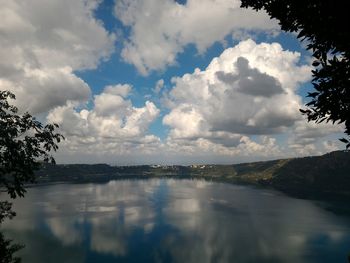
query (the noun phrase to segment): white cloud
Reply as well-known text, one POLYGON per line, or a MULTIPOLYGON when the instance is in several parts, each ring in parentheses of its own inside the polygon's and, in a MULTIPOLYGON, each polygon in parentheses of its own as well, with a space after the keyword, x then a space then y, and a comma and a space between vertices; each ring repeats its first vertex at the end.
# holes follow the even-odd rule
POLYGON ((189 44, 194 44, 200 54, 202 53, 215 42, 223 41, 226 36, 243 30, 254 31, 270 31, 278 28, 277 23, 269 18, 264 12, 258 12, 248 9, 240 9, 240 0, 188 0, 184 6, 172 0, 122 0, 116 2, 115 12, 118 19, 126 26, 131 27, 131 33, 126 42, 122 51, 122 55, 125 61, 134 65, 138 69, 141 74, 146 75, 149 71, 164 69, 166 66, 175 64, 177 55, 184 51, 184 47, 189 44))
POLYGON ((182 156, 182 163, 185 159, 186 164, 193 162, 206 163, 222 163, 245 162, 255 160, 278 158, 282 156, 283 154, 279 146, 276 142, 276 139, 268 136, 260 136, 256 142, 247 136, 226 134, 226 136, 205 138, 199 138, 191 140, 169 138, 166 142, 166 150, 170 156, 178 156, 180 152, 182 156))
POLYGON ((93 12, 97 7, 99 1, 89 0, 71 1, 67 0, 59 1, 50 0, 12 1, 0 0, 1 7, 0 14, 2 21, 0 27, 0 89, 9 89, 17 95, 17 103, 21 110, 28 110, 35 114, 44 112, 58 105, 64 105, 68 101, 86 101, 90 95, 89 86, 81 79, 73 71, 96 68, 100 60, 106 60, 114 49, 115 36, 104 29, 102 22, 95 19, 93 12))
POLYGON ((169 95, 171 112, 165 116, 163 122, 171 128, 170 137, 175 138, 195 138, 216 136, 218 132, 233 134, 249 135, 274 134, 284 132, 288 127, 292 127, 296 121, 300 119, 300 114, 298 110, 301 105, 301 98, 294 93, 298 84, 310 79, 310 68, 306 66, 298 66, 297 64, 300 54, 286 51, 277 43, 269 44, 264 43, 258 44, 251 40, 240 42, 237 46, 227 49, 218 57, 213 59, 209 66, 203 71, 196 69, 194 73, 171 79, 174 85, 169 95))
MULTIPOLYGON (((93 96, 87 83, 78 76, 77 72, 97 68, 100 62, 108 59, 114 50, 116 36, 105 29, 103 23, 96 18, 94 14, 101 0, 33 0, 29 1, 21 0, 8 1, 0 0, 1 7, 0 42, 0 90, 12 90, 17 96, 16 103, 22 111, 29 111, 42 117, 49 111, 48 120, 59 124, 67 140, 59 145, 66 162, 85 160, 90 162, 115 160, 118 156, 124 163, 162 162, 204 161, 229 159, 233 157, 280 156, 290 151, 298 155, 318 153, 339 147, 337 143, 331 143, 323 138, 341 130, 338 126, 306 124, 298 110, 302 105, 301 98, 297 93, 298 85, 310 79, 310 66, 299 64, 300 54, 283 50, 279 44, 256 44, 253 40, 242 41, 237 46, 227 49, 204 70, 197 69, 192 73, 171 79, 173 87, 169 93, 169 84, 162 79, 158 80, 147 96, 165 104, 163 123, 170 132, 164 141, 149 132, 149 127, 161 114, 154 102, 146 101, 142 107, 136 107, 129 98, 133 87, 127 84, 107 85, 102 92, 93 96), (276 134, 289 135, 289 139, 277 139, 276 134)), ((126 40, 121 54, 125 61, 135 65, 143 75, 153 70, 159 70, 176 63, 177 56, 188 45, 192 43, 201 54, 216 41, 221 41, 225 46, 225 37, 244 38, 258 32, 273 33, 277 26, 266 14, 239 8, 240 2, 236 0, 188 0, 183 6, 172 0, 121 0, 116 2, 114 11, 123 24, 130 28, 130 34, 126 40)))
MULTIPOLYGON (((287 157, 292 156, 323 153, 330 149, 335 149, 335 145, 324 144, 322 140, 329 135, 340 130, 341 127, 328 124, 318 125, 306 122, 298 110, 302 107, 302 99, 296 92, 300 84, 310 79, 310 66, 299 64, 300 53, 286 51, 277 43, 268 44, 264 43, 258 44, 251 40, 241 42, 233 48, 228 48, 218 57, 213 59, 204 71, 197 69, 191 74, 172 78, 173 87, 169 92, 163 91, 169 112, 163 117, 163 124, 169 128, 168 136, 162 140, 148 132, 151 123, 158 117, 160 110, 151 102, 147 101, 143 107, 137 109, 128 98, 132 91, 130 85, 121 85, 107 86, 102 93, 94 96, 93 109, 76 110, 73 103, 58 107, 49 113, 49 120, 58 123, 69 139, 63 144, 66 152, 80 155, 97 156, 128 163, 132 157, 138 163, 153 162, 177 163, 206 162, 235 162, 287 157)), ((163 81, 158 81, 159 86, 165 85, 163 81)))
POLYGON ((75 69, 95 68, 102 57, 107 59, 113 49, 114 35, 110 35, 104 28, 101 22, 95 19, 93 15, 94 9, 98 6, 98 1, 87 1, 83 0, 75 1, 64 0, 60 1, 49 0, 13 1, 5 1, 1 0, 1 6, 2 19, 1 32, 2 51, 16 61, 15 65, 21 64, 36 68, 37 66, 42 67, 63 67, 68 65, 75 69))
POLYGON ((85 109, 81 110, 77 110, 73 104, 57 107, 50 112, 48 116, 48 121, 56 123, 60 125, 61 132, 66 136, 67 140, 61 144, 62 151, 74 152, 81 154, 89 153, 93 155, 97 153, 100 155, 109 154, 121 155, 135 150, 147 152, 151 150, 154 146, 159 144, 159 138, 153 135, 148 134, 148 129, 150 125, 157 117, 159 113, 159 109, 151 102, 147 100, 143 107, 138 108, 133 106, 131 101, 125 97, 127 97, 125 90, 131 91, 130 85, 117 85, 115 86, 107 86, 101 94, 94 96, 94 106, 91 110, 85 109))
POLYGON ((16 105, 23 111, 30 111, 32 114, 45 112, 57 106, 66 104, 67 101, 84 102, 89 99, 91 91, 88 85, 81 79, 75 75, 69 67, 63 67, 65 68, 49 69, 42 70, 40 69, 25 70, 24 74, 20 76, 15 80, 10 81, 5 78, 0 79, 0 89, 5 90, 10 90, 15 93, 17 98, 16 105))
POLYGON ((128 96, 132 89, 132 86, 128 84, 118 84, 116 85, 109 85, 105 87, 104 92, 105 93, 116 95, 120 95, 120 96, 124 97, 128 96))
POLYGON ((226 49, 219 57, 213 59, 206 69, 202 71, 197 69, 191 74, 187 74, 172 79, 173 87, 165 99, 170 111, 163 119, 163 123, 171 128, 167 140, 167 146, 175 152, 186 152, 190 154, 205 155, 248 156, 253 159, 258 156, 272 158, 295 155, 316 154, 322 153, 333 147, 321 143, 321 139, 333 133, 341 131, 341 127, 328 124, 321 124, 307 123, 299 111, 302 106, 302 98, 296 93, 300 84, 310 79, 310 66, 299 64, 300 54, 296 52, 285 51, 278 43, 264 43, 258 44, 251 40, 246 40, 231 48, 226 49), (290 137, 287 141, 275 140, 278 134, 285 134, 290 137))
POLYGON ((237 82, 237 91, 245 94, 254 96, 271 97, 280 94, 284 92, 278 80, 271 76, 265 73, 260 72, 258 69, 254 68, 254 69, 250 68, 249 63, 247 59, 243 57, 239 57, 235 63, 235 66, 237 70, 237 74, 230 73, 226 73, 222 71, 218 71, 216 74, 219 80, 220 80, 226 84, 231 85, 237 82))
POLYGON ((338 150, 342 148, 340 141, 334 141, 324 140, 329 135, 338 133, 339 135, 344 129, 343 125, 334 125, 325 122, 317 124, 313 122, 307 122, 307 120, 303 118, 302 120, 296 122, 293 129, 289 135, 288 143, 288 147, 294 150, 295 154, 304 156, 311 155, 319 155, 323 153, 331 151, 338 150))
POLYGON ((334 151, 339 150, 342 148, 340 147, 339 146, 335 141, 326 140, 328 141, 324 141, 323 144, 324 148, 326 152, 330 152, 334 151))
POLYGON ((161 79, 159 80, 158 80, 154 89, 153 88, 154 93, 159 94, 162 89, 163 89, 164 85, 164 81, 165 80, 161 79))

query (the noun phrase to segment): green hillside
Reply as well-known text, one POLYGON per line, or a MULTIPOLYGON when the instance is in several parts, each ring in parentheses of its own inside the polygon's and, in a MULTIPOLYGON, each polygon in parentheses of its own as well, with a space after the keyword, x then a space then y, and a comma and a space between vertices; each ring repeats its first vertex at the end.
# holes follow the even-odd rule
POLYGON ((272 185, 277 188, 286 191, 308 193, 306 192, 321 193, 325 194, 330 193, 343 194, 350 195, 350 152, 343 152, 339 151, 335 152, 329 153, 319 157, 309 157, 294 159, 290 160, 273 174, 272 185))

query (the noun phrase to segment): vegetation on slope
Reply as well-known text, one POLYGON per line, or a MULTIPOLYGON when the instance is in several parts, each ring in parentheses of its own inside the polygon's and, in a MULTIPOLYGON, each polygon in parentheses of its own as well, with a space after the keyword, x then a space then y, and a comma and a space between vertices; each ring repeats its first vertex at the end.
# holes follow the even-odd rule
POLYGON ((350 152, 332 152, 319 157, 309 157, 293 159, 288 162, 275 172, 272 179, 272 185, 277 188, 287 191, 299 192, 328 193, 346 194, 350 195, 350 152))
POLYGON ((167 166, 158 165, 126 166, 111 166, 104 164, 87 165, 85 164, 63 165, 51 165, 45 164, 42 169, 38 172, 38 180, 40 183, 49 182, 66 181, 71 182, 103 182, 111 180, 126 178, 148 178, 161 177, 184 178, 202 178, 209 180, 221 181, 239 183, 247 183, 259 185, 267 185, 286 192, 302 195, 329 194, 350 195, 350 152, 344 151, 337 151, 322 156, 288 159, 260 162, 247 163, 231 165, 215 165, 167 166))

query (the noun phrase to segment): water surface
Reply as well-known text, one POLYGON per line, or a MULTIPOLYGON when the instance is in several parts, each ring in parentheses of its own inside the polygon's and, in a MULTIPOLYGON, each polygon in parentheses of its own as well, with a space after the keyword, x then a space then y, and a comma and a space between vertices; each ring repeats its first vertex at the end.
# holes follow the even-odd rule
POLYGON ((62 184, 30 188, 25 198, 16 200, 15 207, 18 216, 13 220, 7 221, 3 227, 6 235, 27 246, 19 253, 24 263, 57 262, 191 262, 249 262, 253 263, 296 262, 346 262, 347 255, 350 251, 350 218, 345 215, 339 215, 325 209, 311 201, 291 198, 274 191, 243 186, 194 180, 151 179, 153 180, 133 180, 113 181, 106 184, 62 184))

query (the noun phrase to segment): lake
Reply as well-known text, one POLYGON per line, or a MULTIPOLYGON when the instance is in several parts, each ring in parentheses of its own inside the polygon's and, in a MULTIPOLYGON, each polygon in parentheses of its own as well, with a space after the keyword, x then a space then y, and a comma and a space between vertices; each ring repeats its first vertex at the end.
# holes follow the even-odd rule
POLYGON ((276 191, 244 186, 196 180, 151 179, 147 180, 128 180, 114 181, 104 184, 58 184, 30 188, 24 199, 17 199, 14 208, 18 216, 2 225, 6 236, 26 245, 19 254, 25 263, 56 262, 185 262, 248 262, 252 263, 297 262, 347 262, 347 256, 350 251, 350 217, 333 209, 325 209, 326 205, 320 202, 292 198, 276 191))

